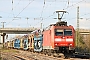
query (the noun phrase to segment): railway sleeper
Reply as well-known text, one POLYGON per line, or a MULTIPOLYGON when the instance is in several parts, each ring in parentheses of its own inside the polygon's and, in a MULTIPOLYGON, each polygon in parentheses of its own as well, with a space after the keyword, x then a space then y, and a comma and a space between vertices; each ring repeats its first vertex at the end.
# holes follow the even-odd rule
POLYGON ((65 58, 64 54, 62 53, 57 53, 59 54, 55 53, 52 55, 55 57, 61 58, 65 58))
POLYGON ((57 57, 60 58, 58 57, 62 58, 66 58, 65 57, 63 53, 58 53, 55 51, 47 49, 45 49, 41 52, 44 54, 50 56, 57 57))
POLYGON ((26 60, 24 58, 17 56, 13 56, 21 60, 26 60))

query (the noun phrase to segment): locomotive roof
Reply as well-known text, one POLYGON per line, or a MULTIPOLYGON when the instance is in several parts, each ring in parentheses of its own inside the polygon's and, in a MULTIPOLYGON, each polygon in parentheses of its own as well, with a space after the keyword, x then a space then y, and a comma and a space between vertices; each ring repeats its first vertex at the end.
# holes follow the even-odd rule
POLYGON ((50 24, 50 26, 67 26, 67 22, 63 21, 59 21, 61 22, 56 22, 56 24, 50 24))

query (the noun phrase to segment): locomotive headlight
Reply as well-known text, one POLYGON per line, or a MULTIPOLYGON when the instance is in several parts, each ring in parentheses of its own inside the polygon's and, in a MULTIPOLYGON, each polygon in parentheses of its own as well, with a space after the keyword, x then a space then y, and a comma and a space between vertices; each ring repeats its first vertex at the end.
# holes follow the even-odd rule
POLYGON ((55 45, 57 45, 56 43, 55 45))
POLYGON ((61 41, 61 39, 60 38, 56 38, 55 41, 61 41))
POLYGON ((67 38, 69 39, 66 39, 67 42, 73 42, 73 39, 67 38))
POLYGON ((72 44, 69 45, 72 46, 72 44))

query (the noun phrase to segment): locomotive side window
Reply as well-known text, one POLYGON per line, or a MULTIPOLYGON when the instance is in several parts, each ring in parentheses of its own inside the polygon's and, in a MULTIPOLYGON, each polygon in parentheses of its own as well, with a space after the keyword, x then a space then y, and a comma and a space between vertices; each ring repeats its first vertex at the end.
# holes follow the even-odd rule
POLYGON ((67 36, 72 36, 72 30, 70 29, 64 29, 64 35, 67 36))
POLYGON ((55 35, 58 36, 62 36, 63 34, 63 30, 59 29, 56 29, 55 31, 55 35))

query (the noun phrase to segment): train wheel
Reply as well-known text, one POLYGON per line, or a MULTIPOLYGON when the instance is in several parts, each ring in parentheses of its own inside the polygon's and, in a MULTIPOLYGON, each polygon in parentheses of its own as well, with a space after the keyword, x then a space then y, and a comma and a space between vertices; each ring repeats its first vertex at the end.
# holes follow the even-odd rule
POLYGON ((51 50, 48 50, 48 56, 51 56, 52 53, 51 50))
POLYGON ((46 56, 46 50, 43 50, 43 52, 46 56))
POLYGON ((69 50, 69 53, 73 54, 74 52, 75 54, 75 50, 69 50))

